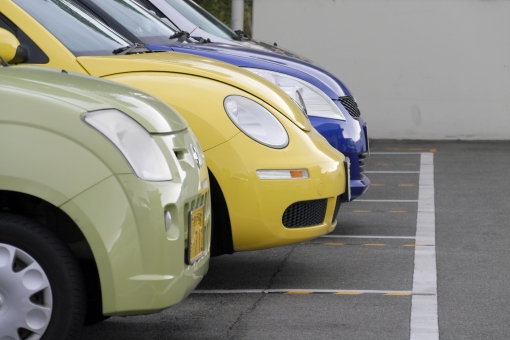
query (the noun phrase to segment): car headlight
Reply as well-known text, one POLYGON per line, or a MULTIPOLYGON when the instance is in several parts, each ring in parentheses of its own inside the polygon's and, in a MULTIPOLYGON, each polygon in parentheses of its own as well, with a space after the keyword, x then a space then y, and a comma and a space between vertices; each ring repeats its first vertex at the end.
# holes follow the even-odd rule
POLYGON ((103 135, 116 146, 132 169, 133 173, 142 180, 151 181, 168 181, 173 179, 167 161, 159 147, 148 131, 137 122, 125 114, 115 109, 110 109, 91 112, 83 116, 84 121, 103 135))
POLYGON ((348 112, 343 112, 340 108, 336 106, 332 99, 327 96, 323 91, 311 84, 298 78, 293 77, 288 75, 276 72, 259 69, 249 68, 244 68, 247 70, 260 76, 281 88, 284 91, 295 101, 308 116, 330 118, 340 120, 346 120, 345 115, 348 112))
POLYGON ((224 103, 224 107, 229 117, 236 126, 248 136, 258 142, 269 147, 278 149, 286 147, 289 141, 287 133, 282 124, 269 111, 259 104, 252 100, 241 96, 232 95, 225 98, 224 103))

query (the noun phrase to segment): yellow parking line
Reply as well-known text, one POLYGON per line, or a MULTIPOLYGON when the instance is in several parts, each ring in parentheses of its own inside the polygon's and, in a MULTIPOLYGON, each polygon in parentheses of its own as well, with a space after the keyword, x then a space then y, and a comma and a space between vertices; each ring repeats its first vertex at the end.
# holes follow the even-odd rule
POLYGON ((364 293, 362 292, 336 292, 338 293, 334 293, 334 295, 360 295, 364 293))
POLYGON ((343 246, 346 244, 344 243, 339 243, 327 242, 329 243, 324 243, 321 245, 328 246, 343 246))
POLYGON ((379 247, 387 245, 385 244, 362 244, 362 246, 368 246, 379 247))
POLYGON ((411 187, 415 186, 415 184, 398 184, 399 187, 411 187))
POLYGON ((392 210, 388 211, 388 213, 406 213, 406 211, 402 210, 392 210))
POLYGON ((388 294, 383 294, 383 296, 410 296, 413 294, 411 293, 386 293, 388 294))
POLYGON ((355 213, 368 213, 372 211, 369 210, 354 210, 355 213))
POLYGON ((293 291, 284 293, 286 295, 308 295, 313 294, 313 292, 297 291, 293 291))

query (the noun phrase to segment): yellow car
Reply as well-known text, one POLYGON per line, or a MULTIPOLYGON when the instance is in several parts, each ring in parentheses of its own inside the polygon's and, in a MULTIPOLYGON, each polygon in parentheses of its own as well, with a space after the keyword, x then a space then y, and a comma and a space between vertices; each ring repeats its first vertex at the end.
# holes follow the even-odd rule
MULTIPOLYGON (((288 94, 264 79, 234 66, 204 58, 171 52, 152 53, 142 45, 133 44, 101 23, 87 12, 66 0, 2 0, 0 27, 4 29, 0 36, 0 48, 11 64, 33 64, 96 76, 136 88, 155 96, 173 107, 187 120, 203 148, 210 173, 213 220, 211 254, 216 255, 228 253, 263 249, 306 241, 330 232, 335 228, 341 195, 349 190, 344 156, 334 149, 312 128, 306 115, 288 94)), ((151 27, 140 27, 149 32, 151 27)))

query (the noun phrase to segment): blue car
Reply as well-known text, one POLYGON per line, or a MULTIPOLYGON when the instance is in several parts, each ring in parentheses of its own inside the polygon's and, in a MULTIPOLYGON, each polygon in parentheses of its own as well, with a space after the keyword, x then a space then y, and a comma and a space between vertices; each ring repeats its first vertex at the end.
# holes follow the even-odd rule
POLYGON ((333 75, 315 65, 287 56, 223 43, 209 43, 206 39, 172 28, 157 18, 153 11, 149 11, 142 7, 143 0, 72 0, 95 15, 112 28, 132 42, 145 44, 148 49, 154 51, 171 51, 192 54, 223 61, 249 70, 279 86, 306 112, 312 125, 328 140, 330 144, 349 158, 351 164, 350 171, 350 194, 344 195, 344 202, 354 199, 365 193, 371 182, 364 174, 364 161, 369 151, 367 125, 361 117, 356 101, 345 85, 333 75))

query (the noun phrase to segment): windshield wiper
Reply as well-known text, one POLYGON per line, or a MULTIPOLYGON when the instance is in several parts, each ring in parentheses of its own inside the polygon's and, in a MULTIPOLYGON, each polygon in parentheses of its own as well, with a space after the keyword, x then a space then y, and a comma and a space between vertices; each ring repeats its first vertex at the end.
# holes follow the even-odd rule
POLYGON ((240 30, 236 30, 235 33, 241 40, 251 40, 251 39, 244 31, 240 30))
POLYGON ((139 43, 134 43, 134 44, 119 48, 111 52, 115 55, 120 55, 135 54, 147 52, 152 52, 151 50, 147 48, 145 44, 139 43))
POLYGON ((195 36, 191 36, 189 32, 185 31, 180 31, 176 33, 169 37, 169 39, 178 39, 178 42, 183 42, 190 38, 194 39, 195 40, 200 44, 211 43, 211 41, 209 38, 205 39, 201 37, 195 36))
POLYGON ((189 38, 190 37, 190 33, 186 31, 181 31, 177 32, 168 38, 171 39, 178 39, 179 42, 183 42, 189 38))

